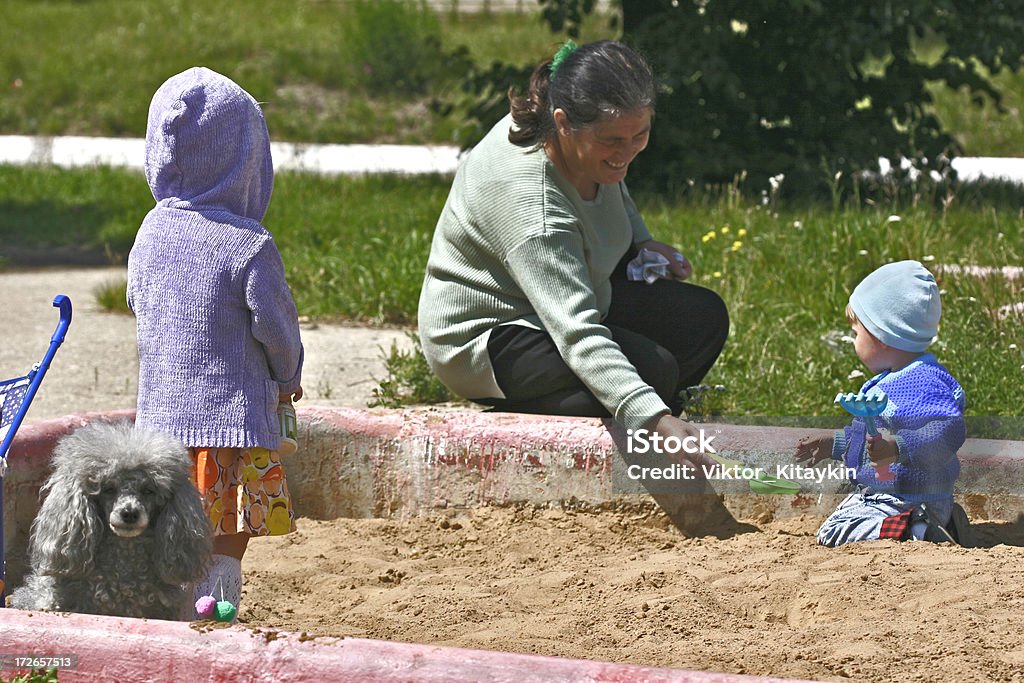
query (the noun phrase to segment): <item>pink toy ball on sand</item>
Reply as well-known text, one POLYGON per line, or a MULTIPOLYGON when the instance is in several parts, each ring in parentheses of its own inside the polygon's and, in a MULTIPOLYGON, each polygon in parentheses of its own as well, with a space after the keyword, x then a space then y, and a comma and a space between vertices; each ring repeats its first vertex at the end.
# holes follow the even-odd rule
POLYGON ((209 618, 213 616, 215 607, 217 602, 213 596, 203 596, 198 599, 195 604, 195 610, 198 615, 205 618, 209 618))

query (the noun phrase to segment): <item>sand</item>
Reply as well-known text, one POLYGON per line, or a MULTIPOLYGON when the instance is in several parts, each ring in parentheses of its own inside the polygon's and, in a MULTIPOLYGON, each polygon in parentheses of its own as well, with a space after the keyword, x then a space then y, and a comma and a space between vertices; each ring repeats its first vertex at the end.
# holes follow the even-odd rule
POLYGON ((926 543, 866 542, 835 549, 817 547, 813 535, 821 519, 804 517, 746 525, 746 531, 726 538, 683 536, 651 505, 618 510, 569 510, 558 508, 488 508, 410 519, 300 519, 296 534, 253 540, 245 559, 246 584, 241 622, 253 626, 271 626, 314 634, 343 635, 704 670, 834 681, 1024 681, 1024 638, 1021 627, 1024 608, 1024 531, 1019 524, 983 523, 976 525, 982 547, 968 548, 926 543))
MULTIPOLYGON (((294 535, 253 540, 245 559, 246 584, 240 623, 327 635, 344 635, 705 670, 835 681, 1024 681, 1024 530, 1020 524, 975 522, 982 547, 966 548, 919 543, 869 542, 832 550, 816 546, 813 534, 821 519, 809 517, 751 521, 719 536, 689 537, 674 529, 651 503, 612 509, 488 508, 409 519, 300 519, 294 535)), ((0 358, 4 378, 25 371, 43 355, 58 316, 49 303, 57 292, 72 296, 76 318, 29 414, 29 422, 73 413, 134 407, 137 366, 132 318, 102 312, 92 299, 92 287, 123 275, 123 268, 0 272, 6 336, 0 358)), ((384 371, 383 350, 406 339, 403 331, 306 324, 302 332, 307 345, 307 405, 365 406, 384 371)))

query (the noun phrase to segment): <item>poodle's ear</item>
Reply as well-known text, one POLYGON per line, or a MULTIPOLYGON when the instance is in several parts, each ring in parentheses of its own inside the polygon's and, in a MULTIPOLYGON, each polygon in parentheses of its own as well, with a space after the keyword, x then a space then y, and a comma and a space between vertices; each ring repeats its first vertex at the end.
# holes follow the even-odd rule
POLYGON ((81 575, 89 573, 92 569, 105 522, 101 518, 97 509, 91 502, 76 474, 58 468, 46 483, 43 490, 46 495, 31 529, 30 552, 31 563, 36 573, 46 575, 81 575))
POLYGON ((204 511, 198 491, 188 479, 182 478, 176 487, 173 495, 158 516, 155 528, 156 535, 155 562, 160 577, 167 583, 186 583, 200 579, 207 568, 212 550, 211 530, 208 518, 204 511))

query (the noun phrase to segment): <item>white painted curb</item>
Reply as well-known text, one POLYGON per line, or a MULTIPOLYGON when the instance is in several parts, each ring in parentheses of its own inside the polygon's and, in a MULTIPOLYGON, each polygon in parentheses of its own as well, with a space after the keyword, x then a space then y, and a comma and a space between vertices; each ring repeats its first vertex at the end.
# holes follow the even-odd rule
MULTIPOLYGON (((350 145, 272 142, 271 151, 276 170, 353 175, 379 173, 412 174, 454 174, 460 159, 460 149, 453 145, 350 145)), ((136 138, 85 137, 79 136, 44 137, 8 135, 0 137, 0 164, 27 165, 52 165, 65 168, 88 167, 98 165, 142 170, 145 159, 144 140, 136 138)), ((962 181, 974 181, 982 179, 1010 181, 1024 184, 1024 158, 976 157, 957 157, 951 163, 962 181)))
MULTIPOLYGON (((270 147, 275 169, 333 174, 395 173, 400 174, 452 174, 458 168, 459 148, 455 146, 435 145, 420 146, 402 145, 346 145, 273 142, 270 147)), ((25 165, 50 165, 67 168, 106 166, 143 170, 145 159, 144 139, 70 136, 42 137, 8 135, 0 137, 0 164, 25 165)))

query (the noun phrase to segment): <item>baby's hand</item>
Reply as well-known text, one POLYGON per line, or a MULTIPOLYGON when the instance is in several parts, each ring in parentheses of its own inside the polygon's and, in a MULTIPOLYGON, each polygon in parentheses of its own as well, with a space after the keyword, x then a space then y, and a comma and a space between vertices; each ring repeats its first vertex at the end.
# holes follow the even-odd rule
POLYGON ((895 440, 891 435, 879 433, 873 436, 868 436, 866 440, 866 444, 868 456, 872 463, 876 464, 890 464, 898 459, 899 455, 898 445, 895 440))
POLYGON ((806 465, 812 466, 823 460, 831 458, 832 449, 833 449, 834 437, 830 435, 824 435, 822 436, 810 436, 800 439, 796 447, 795 460, 806 465))

